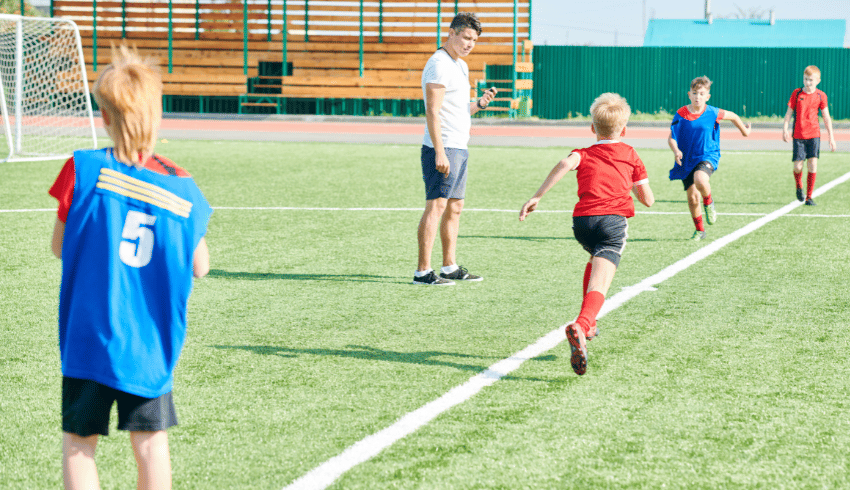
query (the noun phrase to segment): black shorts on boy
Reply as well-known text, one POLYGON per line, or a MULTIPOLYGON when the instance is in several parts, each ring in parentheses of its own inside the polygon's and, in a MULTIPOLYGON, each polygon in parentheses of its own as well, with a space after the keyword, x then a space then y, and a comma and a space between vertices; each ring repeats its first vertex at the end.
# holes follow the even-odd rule
POLYGON ((819 158, 820 138, 816 137, 817 138, 805 139, 793 139, 793 148, 792 161, 795 162, 809 159, 810 158, 819 158))
POLYGON ((613 215, 602 215, 598 216, 573 216, 573 230, 575 238, 591 256, 605 258, 618 267, 626 243, 628 224, 625 216, 613 215))
POLYGON ((426 200, 431 200, 439 198, 452 199, 464 199, 467 174, 468 151, 464 149, 445 148, 445 152, 450 164, 450 171, 448 177, 436 170, 436 154, 435 149, 423 144, 421 151, 421 164, 426 193, 426 200))
POLYGON ((709 177, 714 173, 714 168, 711 163, 707 161, 704 161, 697 164, 691 172, 683 181, 684 190, 687 191, 694 183, 694 176, 697 171, 702 171, 706 173, 709 177))
POLYGON ((157 398, 145 398, 127 393, 90 380, 63 377, 62 390, 62 421, 63 431, 85 437, 97 434, 108 435, 109 418, 112 404, 117 401, 118 421, 118 430, 136 432, 152 432, 164 430, 178 424, 171 391, 157 398))

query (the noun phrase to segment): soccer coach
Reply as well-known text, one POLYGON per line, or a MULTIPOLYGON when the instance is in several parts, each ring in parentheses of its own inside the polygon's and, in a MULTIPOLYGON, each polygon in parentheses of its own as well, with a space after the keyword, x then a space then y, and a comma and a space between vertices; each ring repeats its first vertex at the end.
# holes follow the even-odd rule
POLYGON ((456 262, 456 248, 460 216, 464 203, 471 115, 486 108, 497 92, 495 87, 488 89, 482 97, 470 102, 469 68, 462 58, 469 55, 482 31, 480 22, 473 13, 463 12, 457 14, 450 25, 447 40, 428 60, 422 74, 422 85, 426 111, 426 125, 421 154, 422 173, 426 192, 426 206, 418 227, 418 264, 412 284, 429 285, 453 285, 455 280, 470 281, 482 281, 482 277, 471 274, 456 262), (443 253, 443 266, 438 276, 431 268, 430 262, 438 221, 443 253))

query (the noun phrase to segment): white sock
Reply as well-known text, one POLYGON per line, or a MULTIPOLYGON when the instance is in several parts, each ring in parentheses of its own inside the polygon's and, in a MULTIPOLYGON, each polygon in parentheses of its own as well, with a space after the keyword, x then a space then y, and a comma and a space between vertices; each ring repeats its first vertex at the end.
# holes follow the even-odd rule
POLYGON ((459 268, 457 264, 453 264, 449 266, 444 266, 441 268, 441 272, 445 274, 450 274, 454 272, 459 268))
POLYGON ((419 271, 417 270, 414 272, 414 276, 417 277, 423 277, 427 275, 434 270, 431 269, 430 269, 423 271, 419 271))

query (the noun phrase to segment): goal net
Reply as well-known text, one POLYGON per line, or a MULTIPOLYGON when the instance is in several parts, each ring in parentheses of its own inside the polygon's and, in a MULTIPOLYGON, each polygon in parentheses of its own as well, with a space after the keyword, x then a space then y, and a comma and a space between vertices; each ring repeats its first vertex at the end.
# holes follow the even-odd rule
POLYGON ((68 158, 76 148, 96 148, 97 142, 80 35, 75 22, 66 19, 26 17, 0 14, 0 100, 3 134, 0 138, 0 161, 29 161, 68 158))

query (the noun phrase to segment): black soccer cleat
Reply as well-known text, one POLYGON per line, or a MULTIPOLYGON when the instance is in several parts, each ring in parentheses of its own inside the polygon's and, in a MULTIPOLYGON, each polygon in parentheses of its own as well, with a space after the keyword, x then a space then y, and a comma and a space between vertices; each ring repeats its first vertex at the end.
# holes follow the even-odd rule
POLYGON ((442 286, 448 286, 456 284, 453 281, 439 277, 431 270, 427 275, 420 277, 414 276, 412 284, 417 285, 442 286))
POLYGON ((467 269, 460 265, 457 270, 452 273, 448 274, 440 272, 440 277, 444 279, 451 280, 463 281, 476 282, 483 281, 483 277, 475 275, 469 273, 467 269))
POLYGON ((806 199, 804 204, 807 206, 816 206, 816 205, 815 201, 811 198, 810 197, 806 199))
POLYGON ((796 191, 796 197, 798 201, 802 202, 804 201, 804 197, 803 190, 802 188, 797 188, 796 191))
POLYGON ((566 335, 570 344, 571 352, 571 365, 576 374, 583 375, 587 372, 587 352, 585 336, 579 324, 574 322, 566 326, 566 335))

